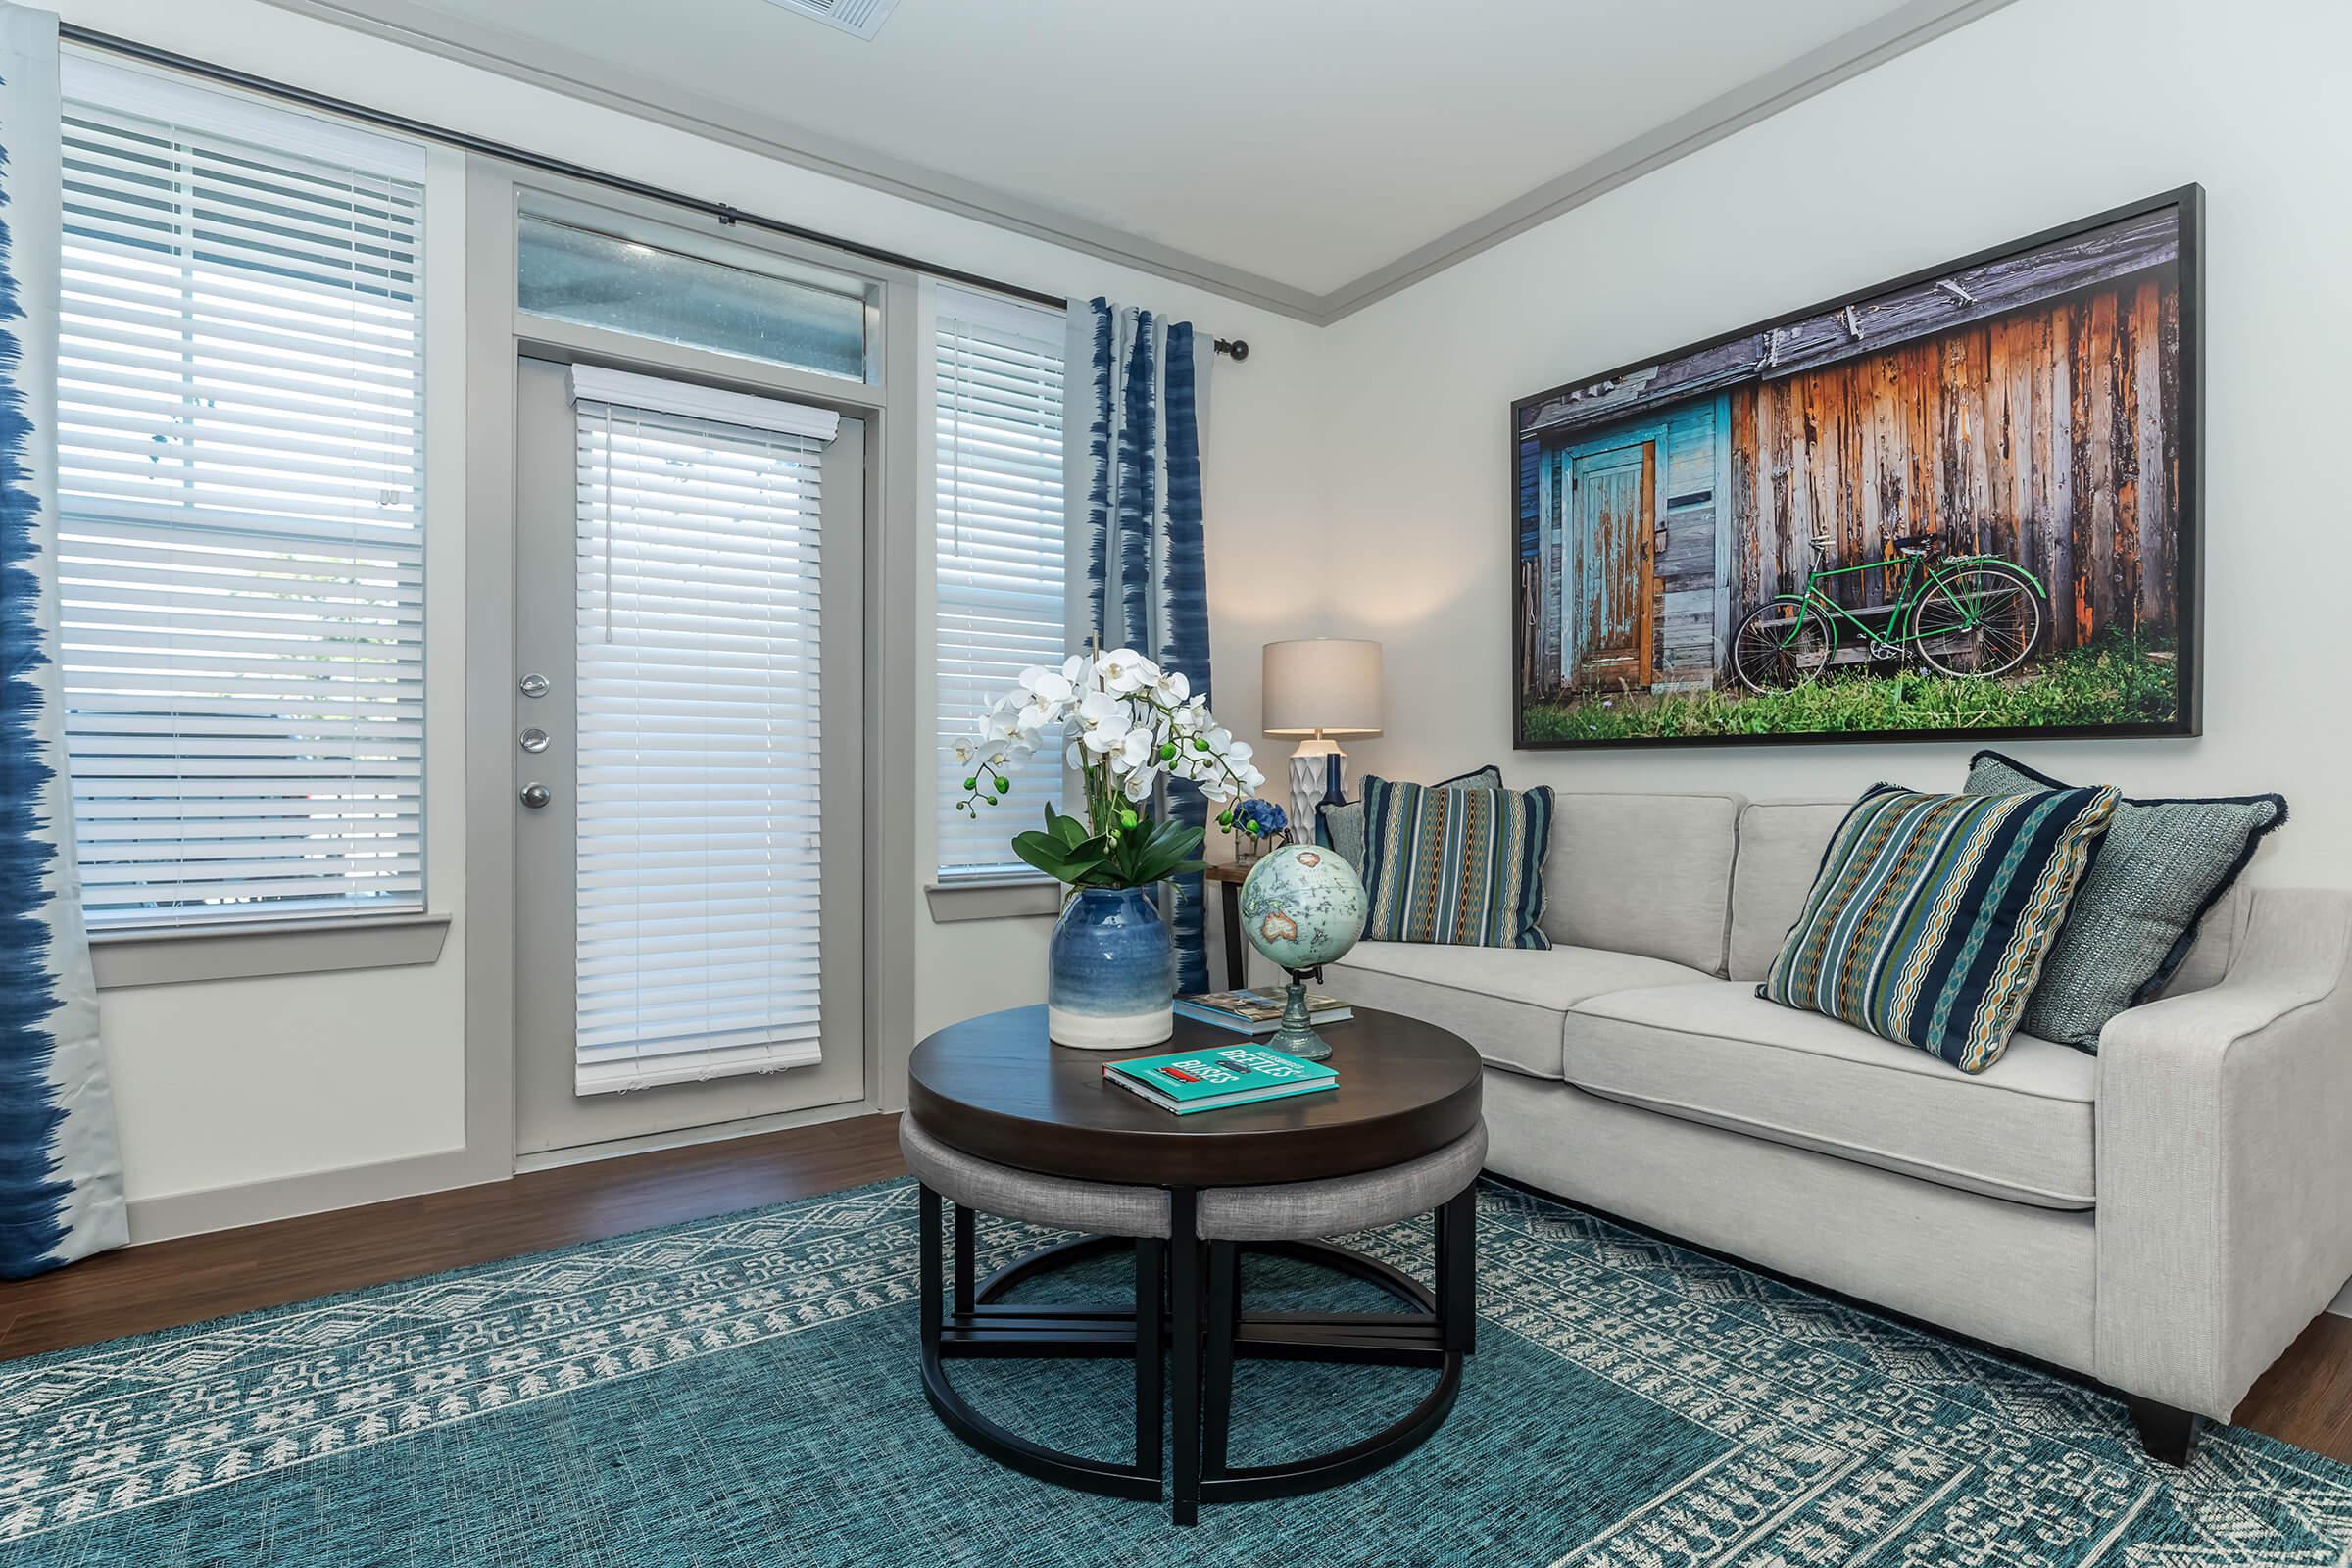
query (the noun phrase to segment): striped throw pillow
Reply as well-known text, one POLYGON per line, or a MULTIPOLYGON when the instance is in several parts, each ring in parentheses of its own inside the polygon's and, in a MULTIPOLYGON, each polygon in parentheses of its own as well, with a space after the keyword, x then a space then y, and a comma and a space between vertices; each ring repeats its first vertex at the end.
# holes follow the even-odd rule
POLYGON ((2114 789, 2064 789, 1996 796, 1942 795, 1879 785, 1862 797, 1835 833, 1805 903, 1758 995, 1781 1004, 1823 1013, 1932 1054, 1966 1072, 1982 1072, 2002 1054, 2119 799, 2114 789))
POLYGON ((1527 792, 1392 782, 1368 775, 1363 781, 1366 834, 1362 870, 1369 906, 1364 937, 1369 940, 1506 948, 1546 949, 1548 944, 1538 924, 1544 908, 1543 867, 1548 847, 1553 793, 1544 786, 1527 792))
MULTIPOLYGON (((1360 873, 1363 860, 1366 816, 1364 803, 1360 798, 1353 802, 1325 803, 1318 806, 1316 812, 1316 844, 1332 849, 1360 873)), ((1469 773, 1439 781, 1438 787, 1474 787, 1494 789, 1501 787, 1499 771, 1493 763, 1469 773)))

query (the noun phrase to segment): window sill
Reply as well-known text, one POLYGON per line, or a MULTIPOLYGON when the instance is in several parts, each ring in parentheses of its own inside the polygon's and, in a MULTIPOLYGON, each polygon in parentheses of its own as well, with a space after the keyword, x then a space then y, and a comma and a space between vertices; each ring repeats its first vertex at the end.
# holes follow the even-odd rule
POLYGON ((961 921, 1049 916, 1058 913, 1063 902, 1063 886, 1044 877, 1026 878, 980 879, 928 885, 925 893, 934 923, 953 923, 961 921))
POLYGON ((97 987, 105 990, 429 964, 438 960, 452 921, 449 914, 427 912, 344 919, 258 923, 235 927, 187 927, 92 933, 90 943, 97 987))

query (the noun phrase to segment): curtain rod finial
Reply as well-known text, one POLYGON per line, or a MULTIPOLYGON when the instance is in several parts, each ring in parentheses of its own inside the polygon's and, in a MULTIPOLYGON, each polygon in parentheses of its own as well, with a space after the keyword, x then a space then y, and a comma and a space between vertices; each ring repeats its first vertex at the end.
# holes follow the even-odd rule
POLYGON ((1217 338, 1213 342, 1213 348, 1216 353, 1227 355, 1237 363, 1248 360, 1250 347, 1246 340, 1217 338))

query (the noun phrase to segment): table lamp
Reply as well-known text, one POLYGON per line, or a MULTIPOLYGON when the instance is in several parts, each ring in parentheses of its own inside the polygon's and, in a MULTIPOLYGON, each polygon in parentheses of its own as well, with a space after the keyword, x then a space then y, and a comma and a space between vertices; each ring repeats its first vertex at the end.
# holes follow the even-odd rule
POLYGON ((1273 642, 1262 647, 1263 734, 1301 740, 1291 760, 1293 829, 1300 843, 1314 843, 1317 806, 1345 801, 1346 756, 1337 740, 1376 736, 1382 734, 1382 645, 1374 640, 1315 639, 1273 642))

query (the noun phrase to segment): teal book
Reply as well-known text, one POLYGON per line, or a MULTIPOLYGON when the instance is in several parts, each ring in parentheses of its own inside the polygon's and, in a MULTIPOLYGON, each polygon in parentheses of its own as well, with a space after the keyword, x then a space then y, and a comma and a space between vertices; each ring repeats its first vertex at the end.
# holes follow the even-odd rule
POLYGON ((1240 1045, 1204 1051, 1184 1052, 1104 1064, 1104 1080, 1178 1114, 1242 1105, 1333 1089, 1339 1075, 1328 1066, 1258 1046, 1240 1045))

